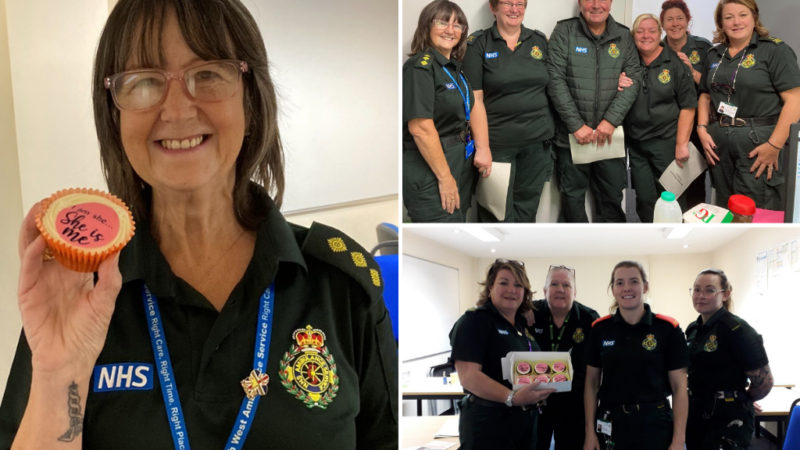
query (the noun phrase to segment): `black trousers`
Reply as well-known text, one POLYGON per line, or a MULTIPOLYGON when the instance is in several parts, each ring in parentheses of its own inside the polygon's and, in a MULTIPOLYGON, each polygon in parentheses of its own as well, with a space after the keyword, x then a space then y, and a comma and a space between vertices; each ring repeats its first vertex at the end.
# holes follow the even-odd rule
POLYGON ((460 444, 462 450, 536 450, 536 436, 538 412, 537 408, 532 407, 524 411, 520 407, 508 408, 503 408, 484 406, 462 399, 459 424, 460 444))
POLYGON ((549 450, 551 438, 555 437, 555 450, 582 450, 585 438, 585 421, 583 397, 583 391, 551 394, 538 419, 537 450, 549 450))
POLYGON ((752 403, 737 400, 727 401, 720 399, 697 397, 691 396, 689 404, 689 412, 687 424, 686 441, 687 450, 736 450, 749 448, 754 429, 755 419, 755 412, 752 403))
MULTIPOLYGON (((598 408, 596 416, 599 419, 607 415, 612 423, 612 434, 610 439, 614 444, 613 450, 667 450, 672 442, 673 430, 673 413, 668 403, 661 408, 638 411, 625 412, 620 408, 606 408, 602 405, 598 408)), ((606 435, 598 433, 598 440, 604 450, 608 439, 606 435)))

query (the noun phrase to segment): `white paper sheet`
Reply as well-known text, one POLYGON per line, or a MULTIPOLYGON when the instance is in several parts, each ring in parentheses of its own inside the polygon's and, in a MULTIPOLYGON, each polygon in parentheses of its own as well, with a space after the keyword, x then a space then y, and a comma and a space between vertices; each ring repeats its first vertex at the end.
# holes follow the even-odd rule
POLYGON ((487 178, 480 176, 476 189, 475 196, 478 204, 490 211, 497 219, 501 221, 505 218, 508 189, 510 179, 511 163, 493 162, 491 173, 487 178))
POLYGON ((599 147, 595 144, 580 145, 572 133, 569 136, 571 153, 573 164, 585 164, 613 158, 625 157, 625 153, 624 134, 622 126, 618 126, 615 130, 611 137, 611 144, 606 143, 603 147, 599 147))
POLYGON ((680 196, 696 178, 702 174, 707 168, 707 163, 704 157, 692 143, 689 143, 689 160, 684 163, 684 167, 680 168, 675 160, 670 164, 659 179, 662 186, 668 191, 675 194, 676 198, 680 196))
POLYGON ((447 420, 440 429, 434 436, 434 438, 457 437, 459 436, 459 418, 453 418, 447 420))

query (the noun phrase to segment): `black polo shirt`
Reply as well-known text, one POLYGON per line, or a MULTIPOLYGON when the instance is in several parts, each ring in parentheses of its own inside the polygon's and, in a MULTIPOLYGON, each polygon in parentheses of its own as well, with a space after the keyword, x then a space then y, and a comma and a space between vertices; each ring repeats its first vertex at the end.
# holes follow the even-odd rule
POLYGON ((572 391, 583 393, 586 374, 586 349, 592 329, 592 324, 600 315, 594 310, 576 301, 574 301, 568 317, 559 329, 552 320, 552 314, 546 300, 538 300, 533 302, 535 309, 534 313, 535 324, 528 329, 542 351, 549 351, 570 352, 574 372, 572 391), (553 349, 554 343, 557 346, 553 349))
POLYGON ((746 321, 730 313, 725 308, 721 308, 704 323, 701 316, 688 326, 686 332, 689 348, 690 365, 688 371, 689 388, 694 396, 715 391, 725 391, 744 390, 748 385, 746 372, 761 368, 769 364, 762 337, 746 321))
POLYGON ((639 59, 643 73, 643 81, 639 86, 639 92, 633 105, 626 115, 624 122, 625 138, 638 140, 657 139, 673 139, 677 136, 678 121, 681 110, 697 107, 697 90, 688 68, 685 64, 671 48, 662 44, 662 53, 647 66, 640 55, 639 59))
POLYGON ((464 95, 469 94, 470 108, 474 105, 474 96, 466 76, 467 87, 459 75, 463 69, 460 61, 447 59, 432 47, 426 51, 417 53, 406 61, 403 66, 403 142, 413 142, 413 137, 408 130, 408 121, 418 118, 432 119, 440 138, 457 135, 466 129, 466 113, 463 99, 453 80, 454 78, 464 95), (453 78, 447 75, 443 68, 447 68, 453 78))
MULTIPOLYGON (((316 224, 309 229, 287 224, 276 206, 262 193, 262 203, 269 211, 258 229, 254 255, 244 275, 220 312, 188 284, 174 275, 144 221, 137 221, 136 235, 122 252, 119 263, 124 281, 97 366, 130 363, 156 365, 140 290, 143 282, 156 294, 191 447, 201 449, 222 449, 235 424, 244 395, 241 382, 252 369, 259 299, 274 278, 275 282, 274 321, 267 368, 269 392, 260 401, 243 449, 278 449, 326 447, 340 449, 396 449, 397 435, 397 351, 389 317, 381 298, 382 289, 379 268, 368 252, 337 230, 316 224), (281 363, 291 368, 306 351, 291 355, 298 342, 292 334, 309 326, 324 333, 324 343, 316 350, 329 352, 328 373, 335 373, 325 390, 336 395, 324 407, 310 407, 289 390, 307 394, 295 380, 282 380, 281 363)), ((85 412, 83 442, 84 449, 164 449, 174 447, 159 377, 150 370, 151 388, 104 391, 109 381, 92 376, 85 412)), ((10 448, 27 403, 31 379, 31 353, 23 333, 20 340, 0 412, 0 448, 10 448)))
POLYGON ((490 147, 516 147, 528 145, 552 138, 555 132, 555 122, 546 90, 549 79, 547 64, 548 43, 545 35, 537 30, 531 30, 522 26, 517 46, 513 51, 509 49, 504 38, 499 34, 496 21, 492 28, 474 33, 468 38, 467 51, 463 61, 465 74, 474 90, 483 90, 489 129, 490 147))
POLYGON ((539 346, 525 331, 525 318, 517 313, 515 326, 511 325, 499 312, 495 306, 489 301, 483 306, 469 309, 456 323, 449 334, 452 349, 451 360, 477 363, 482 365, 481 371, 492 379, 509 388, 513 387, 508 381, 503 379, 501 360, 511 351, 540 351, 539 346))
POLYGON ((760 37, 754 33, 750 45, 734 56, 727 51, 727 46, 720 44, 709 50, 700 85, 701 92, 710 93, 713 111, 717 111, 721 102, 728 100, 728 96, 721 92, 715 92, 711 87, 712 82, 734 85, 735 91, 730 98, 730 103, 739 108, 735 117, 744 118, 755 118, 777 116, 781 113, 783 102, 779 94, 800 86, 800 71, 795 53, 786 43, 779 39, 770 37, 760 37), (733 84, 731 80, 741 60, 742 62, 733 84))
POLYGON ((645 304, 645 314, 638 324, 631 325, 624 321, 619 310, 614 315, 606 316, 594 323, 587 348, 587 365, 603 369, 599 398, 602 403, 607 405, 648 403, 663 400, 672 393, 667 372, 687 367, 689 363, 689 355, 684 335, 676 320, 663 320, 651 312, 649 304, 645 304))
MULTIPOLYGON (((714 46, 711 42, 704 38, 687 33, 687 43, 679 50, 687 56, 694 70, 696 70, 702 74, 706 59, 707 59, 708 50, 714 46)), ((662 46, 669 47, 666 36, 662 41, 662 46)))

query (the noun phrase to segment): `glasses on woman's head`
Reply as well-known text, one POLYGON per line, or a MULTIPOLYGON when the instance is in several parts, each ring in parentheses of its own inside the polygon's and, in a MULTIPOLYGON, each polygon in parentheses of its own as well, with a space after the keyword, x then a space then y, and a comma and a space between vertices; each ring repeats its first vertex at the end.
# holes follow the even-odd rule
POLYGON ((505 9, 512 9, 510 8, 515 7, 518 9, 525 9, 527 4, 522 2, 514 3, 506 1, 502 1, 498 3, 500 7, 504 8, 505 9))
POLYGON ((499 258, 497 259, 496 259, 495 263, 505 264, 507 263, 511 264, 524 268, 524 262, 517 260, 511 260, 499 258))
POLYGON ((139 111, 151 108, 161 103, 166 97, 172 79, 182 80, 183 89, 190 97, 203 102, 214 102, 232 98, 237 92, 242 73, 249 72, 246 61, 226 60, 204 62, 185 69, 179 73, 174 73, 153 69, 146 69, 122 72, 105 78, 104 82, 105 88, 111 91, 115 104, 120 110, 133 111, 139 111))
POLYGON ((719 293, 725 292, 727 290, 723 289, 718 290, 713 288, 707 288, 703 289, 697 288, 690 288, 689 290, 691 297, 697 296, 702 294, 707 297, 712 297, 719 293))
POLYGON ((569 266, 563 265, 550 265, 548 272, 550 272, 554 270, 561 270, 561 269, 569 271, 574 277, 575 275, 575 269, 569 266))
MULTIPOLYGON (((440 20, 434 20, 433 23, 436 29, 438 29, 442 30, 447 29, 450 25, 450 23, 446 21, 440 20)), ((454 23, 452 25, 455 31, 462 33, 463 33, 465 27, 464 26, 460 24, 454 23)))

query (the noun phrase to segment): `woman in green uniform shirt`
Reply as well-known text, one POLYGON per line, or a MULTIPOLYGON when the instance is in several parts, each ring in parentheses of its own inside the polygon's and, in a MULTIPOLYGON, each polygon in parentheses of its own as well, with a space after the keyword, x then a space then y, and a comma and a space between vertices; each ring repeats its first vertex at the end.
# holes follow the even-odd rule
POLYGON ((474 181, 473 169, 474 147, 469 128, 469 121, 474 102, 474 95, 466 77, 461 72, 461 61, 465 51, 468 28, 466 16, 456 4, 446 0, 436 0, 423 8, 411 45, 411 56, 403 65, 403 201, 412 222, 464 222, 471 200, 474 181))
POLYGON ((669 47, 659 43, 662 30, 658 18, 651 14, 642 14, 635 21, 631 30, 643 70, 643 81, 639 88, 639 94, 623 122, 626 146, 629 151, 632 185, 636 192, 636 209, 641 222, 653 222, 655 205, 661 193, 665 190, 658 180, 674 159, 681 165, 683 156, 688 154, 688 145, 697 103, 696 89, 688 70, 680 58, 669 47))
POLYGON ((782 40, 768 36, 768 30, 760 23, 758 6, 754 0, 721 0, 715 11, 716 30, 714 40, 720 44, 709 51, 700 86, 701 93, 698 108, 698 129, 717 194, 716 203, 725 208, 731 195, 740 194, 750 197, 759 209, 782 210, 781 192, 785 177, 779 167, 780 150, 786 147, 790 125, 800 119, 800 72, 795 53, 782 40))
POLYGON ((452 351, 451 358, 455 363, 460 382, 469 395, 462 400, 459 427, 461 448, 465 450, 535 450, 538 409, 530 406, 546 399, 554 390, 535 390, 539 383, 535 381, 529 386, 513 391, 510 383, 503 378, 501 359, 512 351, 539 351, 539 347, 525 329, 526 321, 522 313, 531 310, 532 293, 523 262, 498 259, 489 268, 477 306, 469 310, 457 321, 450 333, 452 351))
POLYGON ((497 218, 488 210, 478 205, 478 218, 480 222, 534 222, 544 184, 552 176, 553 163, 550 140, 555 133, 555 124, 546 89, 549 78, 546 64, 548 47, 546 36, 538 30, 530 30, 522 25, 525 16, 527 1, 517 0, 489 0, 489 7, 496 20, 491 28, 475 32, 468 38, 466 54, 464 58, 464 72, 474 89, 475 105, 472 119, 476 148, 475 164, 485 177, 490 175, 492 162, 510 163, 511 169, 506 200, 505 217, 497 218))
POLYGON ((613 290, 615 314, 602 317, 593 323, 587 350, 587 374, 585 391, 586 435, 584 450, 684 450, 688 402, 686 382, 686 369, 689 361, 685 338, 676 319, 653 313, 642 298, 649 291, 646 274, 640 262, 622 261, 614 267, 609 288, 613 290), (667 398, 671 393, 674 416, 667 398), (602 447, 598 438, 605 442, 602 447), (598 390, 600 403, 598 408, 598 390))
POLYGON ((763 398, 771 391, 773 379, 762 337, 745 321, 732 313, 732 287, 725 273, 717 269, 705 269, 698 275, 690 292, 694 308, 701 315, 686 330, 690 356, 688 379, 690 396, 686 443, 688 450, 726 449, 726 450, 748 449, 754 429, 754 402, 763 398))

